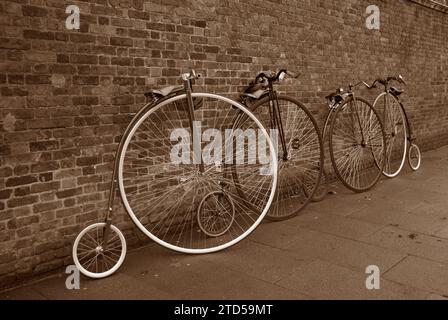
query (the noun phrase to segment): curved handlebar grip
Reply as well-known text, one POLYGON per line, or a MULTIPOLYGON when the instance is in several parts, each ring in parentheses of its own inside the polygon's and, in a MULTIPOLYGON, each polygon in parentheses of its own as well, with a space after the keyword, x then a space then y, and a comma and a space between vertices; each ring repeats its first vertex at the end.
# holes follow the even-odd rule
POLYGON ((181 76, 182 80, 184 80, 184 81, 197 79, 202 77, 202 74, 198 74, 194 71, 196 70, 191 69, 189 73, 183 73, 181 76))

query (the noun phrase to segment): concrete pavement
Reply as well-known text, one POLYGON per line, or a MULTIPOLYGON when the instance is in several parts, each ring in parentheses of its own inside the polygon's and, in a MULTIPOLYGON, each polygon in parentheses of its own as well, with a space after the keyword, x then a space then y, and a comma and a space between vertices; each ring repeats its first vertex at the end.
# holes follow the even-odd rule
POLYGON ((310 205, 301 215, 291 220, 277 223, 265 222, 248 238, 235 246, 222 252, 201 256, 191 256, 175 253, 154 244, 129 252, 121 269, 111 277, 100 280, 93 280, 81 277, 81 290, 66 290, 65 285, 66 274, 61 273, 22 287, 0 293, 0 300, 9 299, 355 299, 448 299, 448 146, 423 154, 422 168, 417 172, 411 172, 407 166, 399 177, 394 179, 383 179, 373 191, 362 194, 355 194, 339 186, 333 187, 337 194, 328 196, 324 201, 310 205), (377 265, 381 271, 380 290, 367 290, 365 284, 367 276, 366 267, 370 265, 377 265))

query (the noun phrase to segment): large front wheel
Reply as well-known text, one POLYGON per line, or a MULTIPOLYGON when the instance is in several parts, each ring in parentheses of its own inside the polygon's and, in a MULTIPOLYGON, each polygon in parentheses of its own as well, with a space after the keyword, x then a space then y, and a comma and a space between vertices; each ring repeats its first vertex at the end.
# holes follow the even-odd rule
POLYGON ((212 252, 224 249, 242 240, 253 231, 262 220, 269 209, 274 196, 277 178, 277 162, 273 145, 268 134, 259 121, 242 105, 225 97, 204 93, 192 93, 194 108, 190 109, 185 93, 165 100, 143 112, 133 122, 125 137, 120 155, 118 171, 119 187, 124 206, 132 219, 141 231, 160 245, 179 252, 199 254, 212 252), (247 116, 243 127, 233 128, 234 119, 241 112, 247 116), (238 183, 233 179, 229 168, 238 167, 238 183), (225 195, 221 201, 213 202, 217 195, 225 195), (240 195, 242 189, 245 194, 244 200, 240 195), (213 215, 209 210, 213 206, 213 215))
POLYGON ((383 174, 388 177, 391 178, 398 176, 404 165, 406 160, 407 150, 407 132, 405 115, 399 102, 396 97, 389 93, 383 92, 376 99, 373 106, 379 114, 383 122, 386 140, 386 156, 383 174))
POLYGON ((273 204, 265 217, 270 220, 277 221, 285 220, 294 217, 308 205, 319 185, 324 163, 324 157, 322 140, 318 126, 313 116, 303 104, 289 96, 277 96, 276 98, 266 97, 258 101, 250 109, 270 133, 277 151, 277 155, 279 164, 277 189, 273 204))
POLYGON ((384 169, 384 164, 386 147, 386 143, 383 126, 379 116, 375 109, 364 99, 352 97, 339 106, 331 122, 330 135, 330 154, 332 163, 336 174, 341 181, 346 187, 355 192, 363 192, 369 190, 377 183, 381 176, 384 169))

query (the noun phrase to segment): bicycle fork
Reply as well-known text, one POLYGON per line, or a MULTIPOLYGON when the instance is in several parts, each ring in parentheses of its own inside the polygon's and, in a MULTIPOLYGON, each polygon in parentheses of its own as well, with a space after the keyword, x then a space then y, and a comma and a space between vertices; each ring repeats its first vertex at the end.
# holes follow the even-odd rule
POLYGON ((274 129, 278 129, 281 143, 282 145, 283 156, 283 160, 286 161, 288 160, 288 152, 286 144, 286 138, 285 138, 283 125, 281 117, 281 113, 279 105, 275 91, 272 90, 274 88, 271 88, 271 93, 270 101, 272 101, 272 105, 270 102, 269 110, 271 119, 271 127, 274 129))
MULTIPOLYGON (((103 235, 102 244, 103 250, 106 250, 109 237, 110 229, 112 222, 112 218, 113 204, 115 196, 116 186, 118 182, 118 174, 119 156, 120 152, 117 152, 117 155, 114 161, 114 167, 111 184, 110 183, 110 188, 108 202, 108 207, 105 219, 105 225, 103 229, 103 235)), ((121 150, 122 143, 121 141, 118 150, 121 150)), ((122 140, 125 138, 123 136, 122 140)))
POLYGON ((192 141, 193 151, 193 163, 197 165, 199 161, 199 169, 200 173, 204 173, 204 165, 202 157, 201 148, 202 150, 201 141, 201 133, 197 129, 195 125, 194 106, 192 95, 192 91, 190 79, 184 78, 184 86, 187 98, 187 109, 189 120, 190 129, 192 133, 191 137, 192 141))

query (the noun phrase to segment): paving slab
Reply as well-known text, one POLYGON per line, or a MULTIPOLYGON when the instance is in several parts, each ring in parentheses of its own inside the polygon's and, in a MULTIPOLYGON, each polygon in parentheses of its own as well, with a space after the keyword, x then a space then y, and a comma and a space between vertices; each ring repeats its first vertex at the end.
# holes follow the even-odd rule
POLYGON ((315 258, 363 272, 368 265, 377 265, 381 270, 386 270, 393 266, 404 258, 406 254, 394 251, 365 243, 318 232, 306 230, 300 233, 301 238, 288 245, 285 249, 293 256, 299 259, 311 259, 315 258))
POLYGON ((395 227, 388 227, 374 234, 367 237, 363 240, 374 245, 405 253, 427 259, 441 262, 448 263, 448 239, 444 239, 419 233, 412 232, 395 227))
POLYGON ((432 235, 443 229, 443 225, 446 221, 440 217, 415 215, 405 211, 402 207, 391 204, 383 204, 376 206, 373 204, 367 208, 363 209, 349 216, 352 218, 385 226, 396 226, 406 230, 432 235))
POLYGON ((283 224, 294 225, 301 228, 327 233, 341 237, 355 240, 359 240, 385 227, 383 225, 367 222, 338 215, 333 215, 320 212, 317 208, 311 208, 306 215, 303 215, 302 219, 292 219, 289 221, 282 222, 283 224))
POLYGON ((301 266, 310 262, 313 260, 297 259, 286 251, 257 243, 251 243, 247 242, 247 244, 236 247, 235 250, 229 250, 225 252, 212 254, 203 257, 206 260, 217 264, 226 266, 230 269, 254 278, 266 281, 266 282, 275 283, 293 273, 301 266))
POLYGON ((410 256, 382 276, 385 278, 406 285, 412 286, 438 294, 443 297, 448 297, 448 265, 416 257, 410 256))
POLYGON ((366 279, 366 274, 335 265, 331 263, 318 260, 310 264, 303 266, 300 271, 281 281, 278 284, 286 288, 306 292, 313 297, 317 297, 320 299, 384 299, 424 299, 429 294, 422 290, 415 290, 384 280, 380 280, 380 290, 368 290, 365 283, 366 279))

